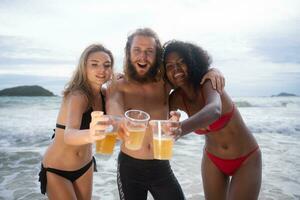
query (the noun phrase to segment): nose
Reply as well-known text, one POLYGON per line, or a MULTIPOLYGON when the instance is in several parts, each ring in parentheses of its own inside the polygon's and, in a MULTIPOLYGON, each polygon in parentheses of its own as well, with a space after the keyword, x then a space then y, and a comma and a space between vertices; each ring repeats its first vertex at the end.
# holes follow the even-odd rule
POLYGON ((176 63, 174 66, 174 71, 177 72, 179 70, 180 66, 176 63))
POLYGON ((141 61, 145 61, 147 57, 147 55, 145 51, 142 51, 140 54, 140 59, 141 61))
POLYGON ((101 73, 105 71, 105 67, 103 65, 99 65, 97 69, 97 71, 101 72, 101 73))

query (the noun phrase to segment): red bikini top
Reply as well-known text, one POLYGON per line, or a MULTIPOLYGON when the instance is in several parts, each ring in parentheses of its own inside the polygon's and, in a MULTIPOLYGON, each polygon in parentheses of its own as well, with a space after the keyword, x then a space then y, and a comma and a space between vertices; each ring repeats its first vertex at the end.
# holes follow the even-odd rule
MULTIPOLYGON (((203 129, 198 129, 194 131, 196 133, 201 135, 202 134, 206 134, 206 133, 218 131, 224 128, 231 119, 234 113, 235 109, 235 106, 232 102, 232 110, 229 112, 224 114, 218 119, 209 125, 207 128, 203 129)), ((181 92, 182 99, 186 110, 188 115, 191 116, 188 109, 187 105, 185 101, 185 97, 186 97, 184 92, 181 92)))

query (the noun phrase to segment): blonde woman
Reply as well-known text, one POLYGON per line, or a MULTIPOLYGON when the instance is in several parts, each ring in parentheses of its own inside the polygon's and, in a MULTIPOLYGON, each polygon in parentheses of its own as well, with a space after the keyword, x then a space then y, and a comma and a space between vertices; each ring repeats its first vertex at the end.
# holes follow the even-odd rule
POLYGON ((73 76, 67 85, 63 93, 63 100, 58 114, 54 138, 52 142, 47 149, 43 158, 39 179, 41 183, 41 191, 44 195, 46 192, 49 199, 91 199, 92 195, 93 172, 96 167, 95 159, 92 155, 92 144, 95 140, 102 139, 102 136, 98 136, 89 131, 89 126, 91 119, 91 111, 103 111, 105 114, 105 105, 104 96, 101 92, 102 85, 110 79, 112 75, 112 69, 114 60, 111 52, 100 44, 92 44, 84 50, 80 58, 79 63, 75 71, 73 76))

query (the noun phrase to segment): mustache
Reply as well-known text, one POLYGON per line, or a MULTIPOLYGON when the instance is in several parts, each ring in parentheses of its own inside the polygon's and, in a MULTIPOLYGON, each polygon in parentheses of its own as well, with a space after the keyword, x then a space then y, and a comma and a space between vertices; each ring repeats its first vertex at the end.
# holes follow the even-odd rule
POLYGON ((127 65, 128 70, 128 75, 129 79, 131 79, 141 83, 153 82, 154 81, 158 71, 158 69, 155 65, 151 65, 147 72, 142 76, 139 75, 134 66, 132 62, 130 60, 127 65))

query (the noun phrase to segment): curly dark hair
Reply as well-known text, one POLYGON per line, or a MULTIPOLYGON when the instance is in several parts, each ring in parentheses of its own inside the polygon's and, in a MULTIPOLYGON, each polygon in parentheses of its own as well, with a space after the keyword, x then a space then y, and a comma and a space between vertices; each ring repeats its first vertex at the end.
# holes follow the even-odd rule
POLYGON ((137 36, 143 36, 150 37, 154 38, 156 45, 156 54, 154 66, 152 66, 149 70, 147 77, 147 81, 159 80, 163 74, 162 72, 163 68, 162 63, 162 45, 157 34, 151 29, 149 28, 140 28, 138 29, 137 29, 132 33, 128 36, 125 48, 124 72, 126 78, 128 79, 132 79, 136 80, 137 79, 136 74, 136 72, 133 67, 130 60, 130 51, 134 37, 137 36))
MULTIPOLYGON (((199 46, 192 43, 175 40, 171 40, 171 41, 166 42, 163 47, 164 51, 163 52, 163 60, 164 68, 166 63, 166 58, 170 53, 175 52, 179 54, 182 58, 184 63, 187 65, 188 81, 192 85, 196 92, 200 87, 200 82, 203 77, 207 72, 209 68, 212 61, 211 58, 205 50, 204 50, 199 46)), ((165 78, 167 78, 166 75, 165 78)))

